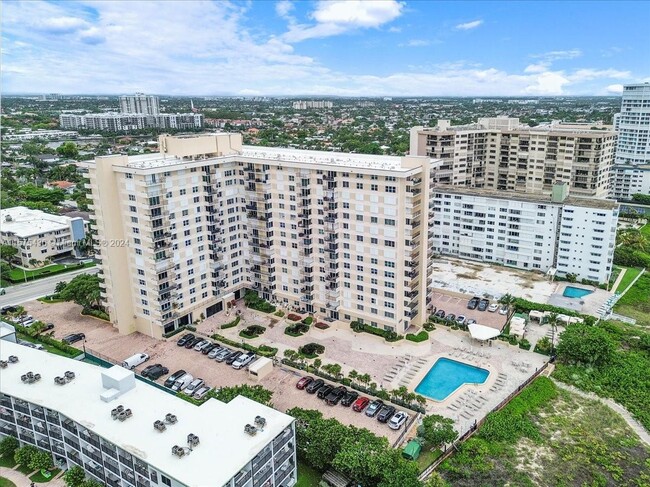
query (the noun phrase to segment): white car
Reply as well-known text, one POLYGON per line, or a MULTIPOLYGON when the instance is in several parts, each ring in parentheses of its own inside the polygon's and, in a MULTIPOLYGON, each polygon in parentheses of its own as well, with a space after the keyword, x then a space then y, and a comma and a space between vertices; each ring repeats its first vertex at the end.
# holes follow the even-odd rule
POLYGON ((149 360, 149 356, 144 353, 137 353, 126 359, 122 363, 122 367, 126 368, 131 370, 145 362, 149 360))
POLYGON ((255 358, 255 354, 249 352, 241 355, 233 362, 232 367, 235 369, 239 369, 243 368, 247 365, 255 358))
POLYGON ((204 385, 194 393, 192 397, 196 399, 201 399, 212 389, 209 387, 204 385))
POLYGON ((504 306, 499 309, 499 314, 503 315, 507 315, 509 310, 508 306, 504 306))
POLYGON ((211 342, 207 340, 203 340, 197 344, 196 345, 194 348, 195 351, 202 351, 203 348, 208 346, 210 343, 211 342))
POLYGON ((190 396, 191 396, 199 390, 204 384, 204 380, 200 378, 195 378, 183 391, 183 392, 190 396))
POLYGON ((466 320, 466 317, 463 315, 458 315, 456 318, 456 322, 459 324, 465 324, 466 320))
POLYGON ((494 304, 490 304, 487 310, 489 311, 487 312, 495 312, 498 310, 499 306, 497 303, 492 303, 494 304))
POLYGON ((403 411, 399 411, 391 417, 388 424, 391 429, 397 430, 401 428, 404 423, 408 420, 409 416, 403 411))

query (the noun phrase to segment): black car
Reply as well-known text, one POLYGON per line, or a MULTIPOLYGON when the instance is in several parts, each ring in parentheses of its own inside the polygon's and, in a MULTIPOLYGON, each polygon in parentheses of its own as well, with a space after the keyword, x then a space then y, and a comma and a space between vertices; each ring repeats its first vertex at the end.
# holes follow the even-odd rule
POLYGON ((203 348, 201 351, 202 354, 206 355, 211 351, 219 345, 215 343, 211 343, 211 344, 203 348))
POLYGON ((456 315, 452 313, 449 313, 446 317, 447 320, 452 322, 455 321, 456 317, 456 315))
POLYGON ((377 415, 377 419, 378 421, 383 423, 387 423, 390 418, 395 414, 396 410, 396 408, 392 406, 386 405, 380 410, 380 411, 377 415))
POLYGON ((168 374, 169 370, 161 364, 155 364, 146 367, 143 371, 141 375, 155 381, 156 380, 164 375, 168 374))
POLYGON ((228 355, 224 362, 229 365, 232 365, 235 360, 241 355, 244 353, 240 351, 235 351, 228 355))
POLYGON ((0 314, 4 315, 9 313, 13 313, 17 312, 19 308, 17 306, 9 305, 1 308, 0 313, 0 314))
POLYGON ((81 333, 75 333, 65 336, 62 340, 62 342, 67 344, 71 344, 81 340, 85 340, 85 334, 81 333))
POLYGON ((311 382, 305 389, 306 393, 313 394, 324 385, 324 380, 320 379, 311 382))
POLYGON ((324 384, 318 391, 317 396, 320 399, 325 399, 327 396, 334 388, 333 386, 328 384, 324 384))
POLYGON ((467 309, 473 310, 476 309, 479 304, 480 300, 480 298, 478 297, 474 297, 469 300, 467 305, 467 309))
POLYGON ((478 308, 477 306, 478 311, 486 311, 490 303, 491 302, 487 299, 484 298, 479 301, 478 308))
POLYGON ((371 417, 373 417, 377 415, 377 414, 380 410, 385 405, 382 400, 373 400, 368 406, 365 411, 366 416, 371 417))
POLYGON ((359 397, 359 394, 355 391, 349 391, 341 400, 340 404, 343 406, 348 407, 359 397))
POLYGON ((54 327, 55 327, 53 323, 46 323, 43 328, 42 327, 41 333, 47 331, 54 329, 54 327))
POLYGON ((195 337, 190 340, 187 341, 185 345, 184 345, 186 349, 191 349, 200 342, 203 341, 203 338, 199 337, 195 337))
POLYGON ((332 390, 325 398, 325 402, 329 405, 334 405, 338 404, 340 400, 346 396, 348 391, 345 387, 339 386, 332 390))
POLYGON ((443 309, 438 309, 440 310, 436 311, 435 316, 439 318, 444 318, 446 313, 445 312, 443 309))
POLYGON ((186 334, 185 334, 178 340, 177 345, 180 346, 185 346, 187 343, 195 338, 195 335, 191 334, 192 333, 188 333, 186 334))
POLYGON ((181 369, 177 371, 171 375, 165 380, 164 385, 164 386, 169 388, 172 387, 175 382, 180 378, 186 374, 186 371, 185 371, 181 369))

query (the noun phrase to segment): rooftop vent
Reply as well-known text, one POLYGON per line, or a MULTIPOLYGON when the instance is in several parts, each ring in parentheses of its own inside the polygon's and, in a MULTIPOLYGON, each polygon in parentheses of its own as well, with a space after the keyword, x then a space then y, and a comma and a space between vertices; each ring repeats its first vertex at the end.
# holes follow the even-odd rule
POLYGON ((182 447, 175 444, 172 448, 172 454, 180 458, 184 456, 189 454, 190 452, 189 448, 182 447))
POLYGON ((75 373, 71 371, 66 371, 64 375, 55 377, 54 382, 59 385, 64 385, 76 378, 75 373))
POLYGON ((244 432, 251 436, 252 436, 256 435, 257 431, 257 428, 254 426, 250 424, 246 424, 244 428, 244 432))
POLYGON ((10 355, 8 358, 8 362, 12 364, 18 363, 19 360, 17 356, 13 355, 10 355))
POLYGON ((174 424, 178 421, 176 415, 169 413, 167 413, 165 417, 165 423, 168 424, 174 424))
POLYGON ((119 405, 111 411, 111 416, 113 420, 119 419, 120 421, 124 421, 132 416, 132 412, 131 409, 126 408, 126 409, 121 405, 119 405))
POLYGON ((41 375, 37 373, 35 375, 34 373, 30 371, 23 375, 21 375, 21 381, 24 383, 32 384, 40 380, 41 379, 41 375))
POLYGON ((154 423, 154 429, 155 429, 160 432, 164 432, 166 430, 166 426, 164 422, 159 420, 156 420, 154 423))
POLYGON ((192 449, 192 447, 194 447, 198 446, 200 442, 198 436, 193 434, 194 433, 190 433, 187 437, 187 443, 189 448, 192 449))
POLYGON ((255 424, 262 432, 263 430, 263 429, 266 424, 266 420, 265 418, 260 416, 256 416, 255 419, 255 424))

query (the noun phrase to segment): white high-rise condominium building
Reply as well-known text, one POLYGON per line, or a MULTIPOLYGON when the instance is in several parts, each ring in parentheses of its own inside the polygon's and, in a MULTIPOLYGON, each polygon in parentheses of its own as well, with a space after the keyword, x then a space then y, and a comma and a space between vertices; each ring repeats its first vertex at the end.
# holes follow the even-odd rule
POLYGON ((130 157, 122 155, 99 157, 92 163, 86 163, 96 221, 98 258, 104 283, 103 299, 112 321, 123 334, 138 331, 154 337, 222 310, 228 301, 241 297, 246 289, 256 290, 264 299, 280 302, 323 318, 355 320, 400 333, 425 321, 427 288, 431 269, 427 242, 429 185, 432 162, 428 157, 395 157, 242 146, 241 134, 214 134, 182 137, 161 136, 160 153, 130 157))
POLYGON ((160 114, 159 103, 159 97, 152 95, 146 95, 141 93, 137 93, 134 95, 123 95, 119 97, 120 107, 120 112, 123 113, 137 114, 156 115, 160 114))
POLYGON ((615 125, 618 132, 618 142, 616 147, 615 164, 613 173, 612 196, 618 199, 629 199, 635 194, 650 194, 650 83, 625 85, 622 97, 621 112, 615 116, 615 125))
POLYGON ((204 118, 203 114, 196 113, 174 114, 169 113, 154 115, 119 113, 108 113, 79 115, 66 113, 59 116, 59 122, 62 129, 85 129, 97 131, 120 132, 126 132, 151 128, 190 130, 203 127, 204 118))
POLYGON ((446 120, 440 120, 435 128, 415 127, 411 129, 410 154, 430 157, 441 160, 434 174, 437 183, 537 194, 550 194, 553 184, 557 182, 567 182, 573 195, 591 197, 605 197, 609 195, 610 174, 616 137, 614 131, 581 129, 556 123, 539 127, 522 126, 516 118, 498 117, 479 119, 478 123, 454 127, 446 120))
POLYGON ((111 487, 189 487, 204 486, 227 487, 283 487, 296 484, 296 466, 294 419, 287 415, 241 396, 226 404, 212 398, 198 407, 156 387, 135 379, 134 373, 117 365, 108 369, 26 347, 12 342, 9 334, 0 343, 1 376, 0 385, 0 438, 13 435, 22 445, 32 445, 52 453, 55 464, 61 468, 82 467, 88 477, 111 487))
POLYGON ((568 195, 568 188, 566 184, 554 186, 552 196, 513 193, 484 189, 467 189, 446 185, 437 185, 432 190, 432 226, 430 231, 432 250, 440 254, 544 272, 555 268, 559 277, 574 273, 578 278, 601 283, 608 282, 611 274, 616 235, 616 227, 618 216, 618 203, 611 200, 573 197, 568 195))

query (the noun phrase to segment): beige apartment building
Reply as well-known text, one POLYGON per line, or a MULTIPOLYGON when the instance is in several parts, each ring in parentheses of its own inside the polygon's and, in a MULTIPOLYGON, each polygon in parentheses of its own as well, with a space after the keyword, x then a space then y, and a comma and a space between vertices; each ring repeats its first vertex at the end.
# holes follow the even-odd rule
POLYGON ((435 172, 436 183, 499 190, 551 195, 553 183, 569 183, 571 194, 575 196, 604 198, 608 197, 616 138, 615 131, 578 128, 570 124, 555 123, 533 128, 520 124, 517 118, 497 117, 479 119, 478 123, 456 126, 452 126, 448 120, 439 120, 437 126, 429 128, 415 127, 411 129, 410 154, 429 157, 441 160, 435 172))
POLYGON ((228 301, 241 297, 247 289, 256 290, 264 299, 313 314, 319 319, 360 320, 370 325, 401 332, 426 320, 426 297, 432 269, 427 241, 429 220, 428 207, 433 161, 428 157, 393 157, 243 146, 241 134, 209 134, 205 135, 160 138, 160 153, 135 156, 118 155, 99 157, 86 165, 96 221, 97 249, 104 281, 103 298, 112 321, 122 334, 138 331, 155 337, 224 309, 228 301))

